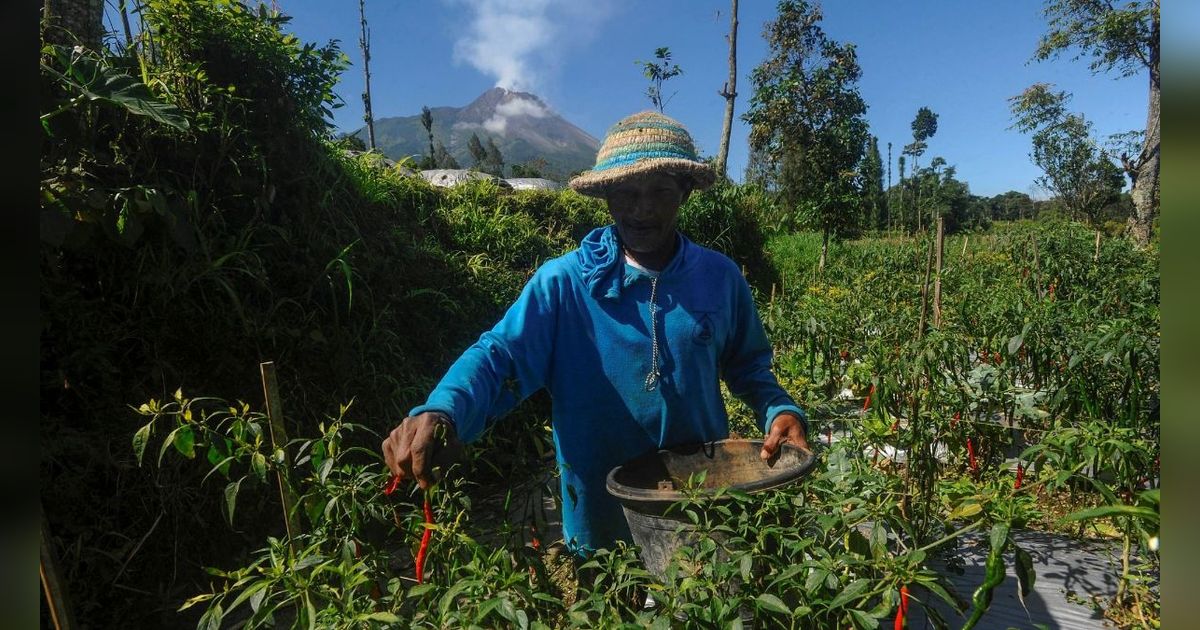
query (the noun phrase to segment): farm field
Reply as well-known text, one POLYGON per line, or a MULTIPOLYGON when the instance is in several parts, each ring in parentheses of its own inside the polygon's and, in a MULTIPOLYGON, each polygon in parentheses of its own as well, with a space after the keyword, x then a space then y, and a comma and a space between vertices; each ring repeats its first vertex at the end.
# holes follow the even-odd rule
MULTIPOLYGON (((418 625, 501 625, 525 620, 551 625, 669 622, 679 611, 700 623, 728 624, 745 608, 781 624, 839 623, 893 616, 901 586, 952 599, 931 563, 964 532, 1013 533, 1000 541, 1018 555, 1020 531, 1051 531, 1112 538, 1141 549, 1156 531, 1148 517, 1156 513, 1157 263, 1119 240, 1107 241, 1099 263, 1092 263, 1092 233, 1070 223, 1026 223, 948 240, 942 279, 941 325, 916 336, 928 239, 873 237, 835 246, 825 272, 814 272, 820 235, 779 235, 766 241, 763 277, 776 280, 758 291, 759 308, 777 349, 776 364, 782 383, 805 402, 821 462, 820 470, 797 488, 746 499, 707 527, 731 530, 728 562, 712 562, 717 546, 690 549, 672 583, 661 584, 646 574, 630 548, 602 553, 597 581, 568 593, 552 535, 541 534, 533 504, 558 489, 544 471, 552 452, 544 401, 533 401, 501 423, 432 494, 434 521, 423 585, 413 582, 413 558, 425 524, 417 496, 384 497, 388 476, 371 447, 384 427, 359 409, 373 402, 349 397, 314 423, 293 420, 306 414, 301 396, 285 396, 292 437, 287 471, 301 496, 303 531, 293 552, 278 531, 283 522, 270 476, 280 465, 261 406, 195 398, 190 393, 132 402, 122 424, 149 468, 176 478, 174 491, 198 496, 238 530, 252 520, 275 536, 242 568, 218 565, 210 594, 192 601, 206 616, 285 618, 301 601, 320 625, 403 619, 418 625), (661 606, 653 612, 634 611, 619 593, 646 588, 661 606), (1064 523, 1060 518, 1083 511, 1111 517, 1064 523), (745 588, 732 596, 721 589, 737 575, 745 588), (897 464, 896 449, 912 454, 897 464)), ((404 182, 439 202, 433 216, 471 217, 478 199, 571 206, 573 193, 518 193, 505 197, 486 186, 447 195, 404 182)), ((741 207, 749 192, 726 188, 698 198, 684 214, 685 230, 702 240, 706 205, 716 199, 741 207)), ((1152 565, 1141 566, 1132 555, 1123 583, 1151 610, 1156 598, 1152 565)), ((730 398, 734 431, 748 437, 757 433, 746 409, 730 398)), ((528 241, 546 243, 558 227, 529 221, 528 241)), ((462 259, 519 259, 523 252, 492 249, 462 259)), ((494 214, 471 227, 492 229, 506 215, 494 214)), ((501 304, 519 285, 513 282, 495 298, 501 304)), ((358 295, 369 294, 370 284, 357 282, 358 295)))
MULTIPOLYGON (((152 2, 143 15, 157 39, 154 55, 44 43, 45 147, 41 163, 41 495, 45 542, 66 592, 41 601, 44 628, 59 603, 86 627, 759 628, 1006 627, 1000 623, 1103 623, 1122 628, 1159 627, 1159 244, 1140 246, 1118 224, 1073 214, 1056 200, 1038 202, 1036 219, 1007 216, 945 171, 927 170, 878 198, 910 209, 907 221, 884 214, 879 200, 854 226, 822 229, 777 184, 722 182, 691 195, 680 210, 679 229, 690 240, 728 255, 742 270, 774 350, 773 373, 806 413, 817 466, 797 484, 760 493, 723 491, 718 502, 693 487, 674 510, 700 533, 658 576, 646 570, 637 548, 621 544, 574 565, 555 521, 560 497, 547 393, 539 391, 493 425, 429 491, 393 483, 379 451, 380 440, 426 395, 456 357, 502 315, 540 264, 575 249, 589 230, 612 222, 604 202, 567 190, 513 190, 493 177, 442 188, 329 132, 327 119, 346 60, 335 44, 306 45, 284 32, 279 14, 222 2, 152 2), (1072 585, 1067 566, 1076 559, 1087 569, 1072 585), (1072 618, 1051 616, 1059 605, 1076 607, 1072 618)), ((750 409, 724 391, 733 435, 762 438, 750 409)))

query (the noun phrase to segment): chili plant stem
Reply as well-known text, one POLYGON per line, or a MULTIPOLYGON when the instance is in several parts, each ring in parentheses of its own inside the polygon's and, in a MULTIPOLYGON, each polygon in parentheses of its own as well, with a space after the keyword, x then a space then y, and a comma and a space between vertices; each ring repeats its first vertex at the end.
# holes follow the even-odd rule
POLYGON ((920 548, 919 551, 926 552, 967 533, 976 529, 984 523, 981 519, 956 531, 934 542, 920 548))

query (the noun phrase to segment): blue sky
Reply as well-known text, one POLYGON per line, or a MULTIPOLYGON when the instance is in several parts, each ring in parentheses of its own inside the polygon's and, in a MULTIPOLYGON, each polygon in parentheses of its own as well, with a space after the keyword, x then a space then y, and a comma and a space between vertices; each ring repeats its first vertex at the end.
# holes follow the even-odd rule
MULTIPOLYGON (((647 83, 634 61, 651 58, 656 47, 668 46, 685 73, 669 81, 663 91, 675 94, 665 110, 690 128, 702 152, 716 154, 725 100, 716 94, 727 77, 728 0, 429 0, 422 2, 367 0, 367 15, 372 31, 372 88, 375 117, 414 115, 425 105, 463 106, 495 84, 534 92, 568 120, 599 138, 616 119, 651 106, 644 94, 647 83)), ((873 135, 878 136, 885 161, 887 142, 893 142, 893 161, 911 137, 910 124, 918 108, 926 105, 939 115, 939 128, 923 161, 942 155, 976 194, 991 195, 1014 189, 1044 197, 1033 185, 1040 172, 1029 160, 1029 138, 1012 130, 1007 99, 1035 82, 1050 82, 1074 95, 1070 106, 1093 122, 1098 136, 1145 127, 1146 73, 1124 79, 1089 73, 1086 60, 1028 61, 1045 27, 1041 1, 926 0, 918 2, 826 0, 823 27, 832 39, 856 43, 863 76, 860 85, 873 135)), ((353 0, 276 0, 281 11, 294 17, 289 29, 305 41, 339 40, 354 65, 345 72, 338 90, 346 105, 335 111, 335 123, 341 131, 361 127, 362 75, 358 42, 358 3, 353 0)), ((774 1, 741 0, 739 12, 737 117, 746 111, 751 93, 750 72, 767 54, 761 27, 774 16, 774 1)), ((739 180, 746 162, 748 127, 738 119, 731 142, 729 173, 739 180)))

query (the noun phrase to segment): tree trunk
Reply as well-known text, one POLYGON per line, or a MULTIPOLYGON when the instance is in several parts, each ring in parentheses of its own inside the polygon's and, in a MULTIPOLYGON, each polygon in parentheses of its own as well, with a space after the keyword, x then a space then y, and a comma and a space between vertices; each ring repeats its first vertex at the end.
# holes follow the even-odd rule
POLYGON ((370 57, 369 46, 369 33, 365 16, 365 0, 359 0, 361 33, 360 44, 363 53, 364 89, 362 96, 364 107, 364 118, 368 133, 368 148, 374 150, 376 146, 372 109, 371 105, 369 61, 370 57))
POLYGON ((822 245, 818 268, 819 270, 823 270, 825 266, 827 257, 828 245, 830 233, 830 229, 826 226, 823 231, 823 236, 822 245))
POLYGON ((1134 206, 1134 215, 1128 219, 1129 233, 1137 247, 1146 247, 1150 244, 1152 227, 1159 210, 1160 132, 1160 84, 1158 40, 1159 25, 1157 18, 1154 23, 1155 43, 1151 50, 1149 99, 1146 130, 1143 147, 1140 155, 1134 164, 1126 164, 1126 169, 1132 184, 1131 195, 1134 206))
POLYGON ((130 23, 128 15, 127 0, 120 0, 119 7, 118 7, 126 40, 126 47, 130 49, 133 45, 133 37, 130 23))
POLYGON ((43 6, 43 38, 46 42, 69 46, 73 46, 78 43, 92 50, 99 50, 102 44, 104 30, 103 26, 104 0, 46 0, 43 6))
POLYGON ((722 134, 717 161, 717 171, 718 177, 726 177, 729 144, 733 120, 736 95, 736 81, 737 77, 736 64, 736 51, 738 0, 732 0, 732 5, 730 23, 730 32, 727 38, 729 42, 729 79, 719 94, 726 99, 722 134))
POLYGON ((892 190, 892 143, 888 142, 888 149, 887 185, 887 194, 885 200, 885 205, 887 216, 887 224, 888 234, 890 238, 893 227, 892 206, 893 197, 892 190))

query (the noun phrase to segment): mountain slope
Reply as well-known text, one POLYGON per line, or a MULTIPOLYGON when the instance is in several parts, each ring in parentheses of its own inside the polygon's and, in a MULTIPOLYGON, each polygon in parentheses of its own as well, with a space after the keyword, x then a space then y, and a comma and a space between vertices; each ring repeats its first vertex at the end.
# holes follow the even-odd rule
MULTIPOLYGON (((476 132, 483 143, 490 136, 499 148, 508 167, 540 159, 546 162, 543 175, 563 182, 569 174, 593 166, 600 141, 552 111, 536 95, 493 87, 464 107, 431 107, 434 136, 465 169, 475 163, 467 147, 471 134, 476 132)), ((390 158, 398 160, 412 155, 417 159, 429 153, 429 139, 418 115, 403 117, 382 118, 375 121, 376 141, 379 149, 390 158)), ((352 133, 366 141, 365 127, 352 133)))

